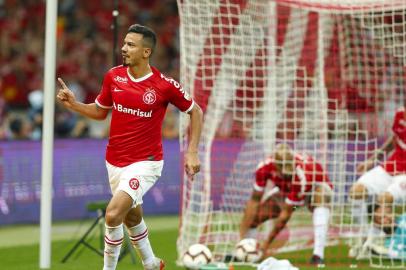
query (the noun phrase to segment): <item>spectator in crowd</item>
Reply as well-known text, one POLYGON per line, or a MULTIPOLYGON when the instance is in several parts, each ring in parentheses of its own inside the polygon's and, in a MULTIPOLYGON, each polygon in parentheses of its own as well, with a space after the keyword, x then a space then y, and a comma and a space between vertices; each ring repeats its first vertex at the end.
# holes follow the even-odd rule
POLYGON ((9 124, 9 128, 11 132, 10 139, 17 140, 26 140, 31 138, 31 131, 32 129, 30 124, 27 120, 20 116, 15 116, 10 120, 9 124))
POLYGON ((87 122, 84 118, 70 111, 64 110, 59 104, 56 106, 55 117, 55 133, 57 137, 64 138, 73 137, 78 138, 82 138, 87 137, 89 130, 87 122))
POLYGON ((33 90, 28 96, 29 104, 28 115, 30 122, 31 120, 32 128, 32 139, 37 140, 41 139, 42 133, 42 122, 43 116, 42 118, 43 104, 43 94, 42 90, 33 90))

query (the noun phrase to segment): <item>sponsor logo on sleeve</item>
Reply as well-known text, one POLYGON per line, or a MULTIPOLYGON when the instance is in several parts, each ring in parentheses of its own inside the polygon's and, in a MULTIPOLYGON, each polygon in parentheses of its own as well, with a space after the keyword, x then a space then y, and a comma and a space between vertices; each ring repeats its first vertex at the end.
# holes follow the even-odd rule
MULTIPOLYGON (((191 100, 191 98, 189 94, 187 93, 189 92, 183 91, 183 94, 184 98, 189 101, 191 100)), ((183 88, 181 89, 183 90, 183 88)))
POLYGON ((161 73, 161 78, 164 79, 170 83, 181 92, 186 100, 190 101, 191 99, 190 95, 186 92, 180 84, 180 83, 173 79, 174 78, 169 78, 165 76, 161 73))

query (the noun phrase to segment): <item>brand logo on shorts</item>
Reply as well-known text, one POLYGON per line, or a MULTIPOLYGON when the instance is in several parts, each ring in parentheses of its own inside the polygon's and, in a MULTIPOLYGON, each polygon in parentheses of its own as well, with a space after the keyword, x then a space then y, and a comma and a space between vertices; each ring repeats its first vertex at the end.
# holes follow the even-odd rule
POLYGON ((145 93, 143 95, 143 100, 145 104, 152 104, 156 101, 156 97, 155 90, 151 88, 147 88, 145 93))
POLYGON ((137 190, 138 189, 140 184, 139 185, 139 180, 135 178, 131 178, 133 179, 130 179, 129 184, 130 188, 134 190, 137 190))

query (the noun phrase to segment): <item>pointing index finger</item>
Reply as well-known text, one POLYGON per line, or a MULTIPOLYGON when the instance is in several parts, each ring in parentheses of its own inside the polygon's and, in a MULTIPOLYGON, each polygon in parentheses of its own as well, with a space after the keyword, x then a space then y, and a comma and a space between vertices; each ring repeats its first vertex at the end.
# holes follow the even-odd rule
POLYGON ((58 80, 61 85, 63 89, 68 89, 68 88, 64 82, 61 78, 58 78, 58 80))

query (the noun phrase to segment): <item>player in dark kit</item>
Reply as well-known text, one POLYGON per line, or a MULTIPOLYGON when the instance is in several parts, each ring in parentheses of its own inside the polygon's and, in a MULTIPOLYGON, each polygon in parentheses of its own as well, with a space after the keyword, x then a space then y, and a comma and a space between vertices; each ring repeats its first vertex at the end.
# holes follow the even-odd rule
POLYGON ((200 163, 197 152, 201 131, 203 112, 177 81, 162 74, 156 68, 149 66, 149 59, 154 50, 156 42, 156 35, 152 30, 144 26, 136 24, 129 27, 122 49, 123 64, 109 70, 104 77, 102 88, 94 103, 88 104, 77 102, 74 95, 60 78, 58 79, 61 85, 57 98, 67 108, 90 118, 98 120, 104 120, 110 110, 112 111, 109 140, 106 151, 106 162, 111 190, 113 195, 106 210, 106 223, 104 261, 104 270, 115 270, 123 238, 123 222, 126 226, 132 243, 139 253, 145 270, 164 270, 164 262, 155 256, 149 242, 147 227, 143 219, 142 202, 143 196, 154 184, 160 176, 163 166, 162 139, 161 128, 167 106, 170 102, 183 112, 188 113, 190 117, 190 131, 189 144, 185 156, 185 169, 187 174, 191 176, 200 171, 200 163))

